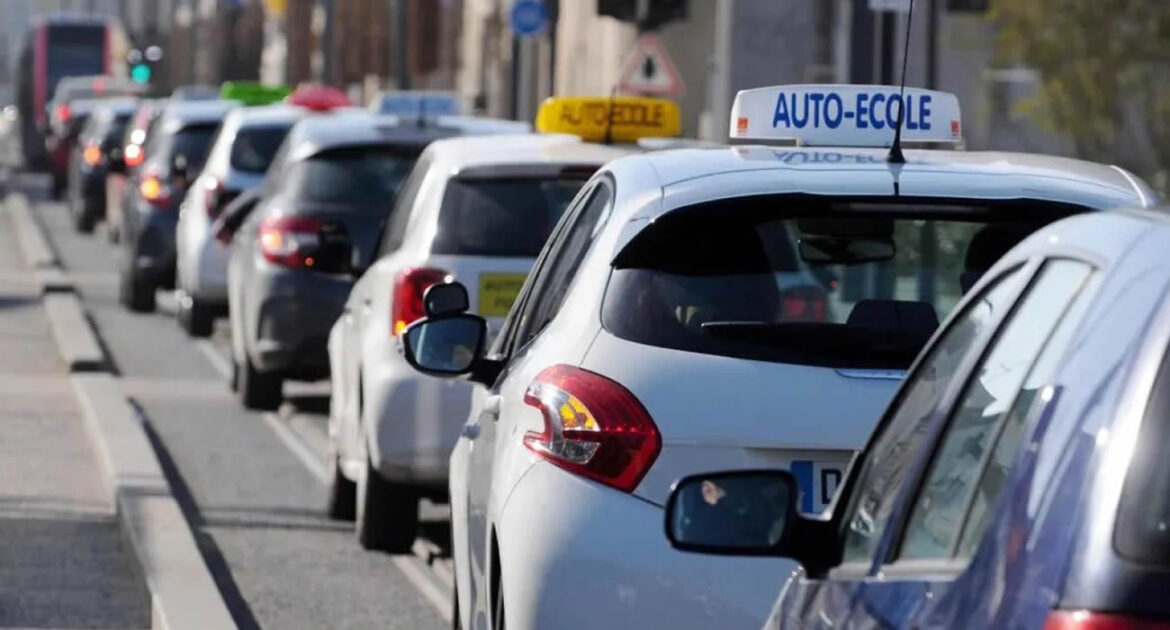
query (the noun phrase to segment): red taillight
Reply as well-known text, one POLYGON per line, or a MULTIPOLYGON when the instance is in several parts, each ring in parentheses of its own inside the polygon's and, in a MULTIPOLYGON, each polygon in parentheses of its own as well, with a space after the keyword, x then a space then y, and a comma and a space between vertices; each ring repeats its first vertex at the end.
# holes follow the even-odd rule
POLYGON ((1044 630, 1170 630, 1170 621, 1160 621, 1110 613, 1100 613, 1081 610, 1075 611, 1062 611, 1053 611, 1048 617, 1044 626, 1044 630))
POLYGON ((558 365, 543 370, 529 386, 523 401, 542 411, 545 426, 542 433, 528 432, 524 438, 525 445, 540 457, 564 469, 626 492, 632 492, 655 460, 661 448, 661 437, 651 417, 635 396, 619 384, 598 374, 567 365, 558 365))
POLYGON ((211 178, 206 182, 204 193, 205 210, 208 217, 213 220, 218 217, 222 209, 221 204, 222 195, 224 191, 223 184, 217 179, 211 178))
POLYGON ((290 216, 273 216, 263 221, 259 233, 259 249, 265 259, 272 263, 289 267, 313 267, 317 264, 316 255, 321 246, 320 231, 323 226, 322 222, 314 218, 290 216))
POLYGON ((139 185, 139 191, 142 197, 150 204, 156 206, 165 206, 170 203, 172 192, 170 186, 155 174, 147 174, 141 181, 139 185))
POLYGON ((327 112, 338 108, 352 106, 351 101, 345 93, 331 86, 319 85, 306 85, 300 87, 287 97, 287 103, 318 112, 327 112))
POLYGON ((781 292, 780 301, 782 318, 786 321, 798 321, 817 322, 824 321, 826 313, 826 299, 822 290, 812 287, 794 287, 781 292))
POLYGON ((142 164, 145 158, 144 152, 142 146, 135 144, 128 144, 124 149, 124 162, 127 167, 133 168, 142 164))
POLYGON ((450 274, 442 270, 431 268, 410 268, 400 271, 396 279, 392 297, 391 335, 397 337, 410 324, 426 316, 423 302, 423 295, 430 286, 445 282, 450 274))
POLYGON ((56 118, 63 123, 69 121, 72 115, 71 107, 67 104, 58 104, 54 110, 56 118))

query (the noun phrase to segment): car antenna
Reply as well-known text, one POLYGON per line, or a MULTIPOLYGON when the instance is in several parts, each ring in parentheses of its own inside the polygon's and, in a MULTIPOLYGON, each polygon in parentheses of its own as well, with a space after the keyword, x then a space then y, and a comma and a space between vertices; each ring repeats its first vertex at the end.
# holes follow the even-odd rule
POLYGON ((905 164, 906 160, 902 150, 902 131, 905 120, 906 105, 905 100, 905 93, 907 70, 907 63, 910 51, 909 47, 912 30, 912 21, 914 0, 910 0, 907 22, 901 78, 898 121, 893 142, 886 161, 893 164, 905 164))

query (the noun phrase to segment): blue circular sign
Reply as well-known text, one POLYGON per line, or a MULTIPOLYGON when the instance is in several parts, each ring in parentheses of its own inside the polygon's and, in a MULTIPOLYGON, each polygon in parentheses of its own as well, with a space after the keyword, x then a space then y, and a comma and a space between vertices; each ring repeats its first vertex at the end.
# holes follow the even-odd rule
POLYGON ((510 17, 512 30, 519 36, 532 36, 538 34, 545 28, 547 21, 547 14, 543 3, 539 0, 517 0, 512 6, 510 17))

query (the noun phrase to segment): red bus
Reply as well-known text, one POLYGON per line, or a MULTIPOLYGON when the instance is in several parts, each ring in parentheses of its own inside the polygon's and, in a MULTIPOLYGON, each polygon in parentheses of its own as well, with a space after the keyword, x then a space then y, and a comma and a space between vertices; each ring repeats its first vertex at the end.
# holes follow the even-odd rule
POLYGON ((120 33, 118 25, 114 21, 76 16, 51 16, 36 20, 23 37, 13 74, 15 79, 16 101, 21 120, 21 139, 26 167, 43 169, 46 161, 45 136, 48 131, 48 116, 46 105, 52 98, 59 81, 68 76, 123 74, 124 68, 117 68, 117 64, 124 64, 116 50, 120 33))

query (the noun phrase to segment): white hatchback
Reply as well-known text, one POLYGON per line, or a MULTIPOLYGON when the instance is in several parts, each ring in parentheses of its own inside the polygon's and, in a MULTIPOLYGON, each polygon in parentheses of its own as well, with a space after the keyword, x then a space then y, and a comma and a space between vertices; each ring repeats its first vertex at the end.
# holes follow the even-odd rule
POLYGON ((417 535, 419 498, 446 499, 449 455, 470 409, 471 386, 422 376, 404 361, 398 337, 408 324, 424 316, 422 297, 428 286, 454 279, 468 284, 475 311, 498 329, 553 227, 586 180, 602 165, 631 151, 585 143, 575 136, 529 134, 454 138, 435 141, 424 151, 403 186, 378 244, 377 259, 352 288, 342 315, 331 330, 328 345, 332 384, 329 430, 335 465, 328 510, 333 518, 356 518, 357 539, 364 547, 395 551, 408 550, 417 535))
MULTIPOLYGON (((775 148, 760 145, 633 155, 608 164, 584 187, 550 238, 497 338, 486 349, 488 323, 459 309, 467 291, 456 282, 431 288, 425 298, 427 318, 406 328, 406 360, 426 374, 462 378, 480 385, 449 464, 457 627, 520 630, 560 628, 758 628, 792 564, 788 561, 690 555, 673 550, 663 536, 663 508, 674 481, 696 472, 719 469, 790 469, 801 485, 804 512, 818 513, 830 502, 855 450, 864 443, 911 362, 967 288, 1017 241, 1053 220, 1072 214, 1156 201, 1149 188, 1122 169, 1066 159, 1014 154, 907 149, 904 162, 888 162, 885 148, 775 148)), ((947 95, 908 90, 915 101, 931 103, 915 111, 915 129, 936 129, 943 135, 907 134, 913 140, 947 141, 960 130, 957 104, 947 95)), ((776 121, 777 101, 837 89, 835 87, 773 88, 755 108, 737 106, 731 133, 776 121)), ((830 97, 838 105, 899 98, 895 89, 874 87, 830 97)), ((858 120, 833 111, 840 130, 817 138, 840 147, 851 138, 839 119, 858 120)), ((870 128, 853 139, 890 141, 870 128)), ((721 501, 717 488, 704 500, 721 501)))

